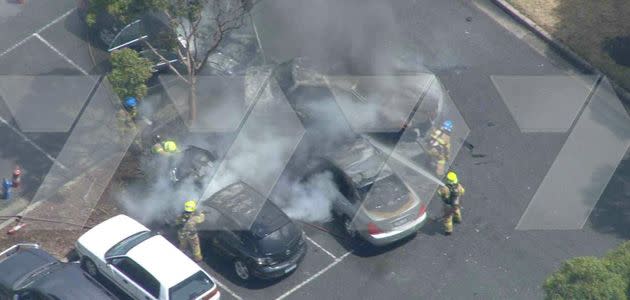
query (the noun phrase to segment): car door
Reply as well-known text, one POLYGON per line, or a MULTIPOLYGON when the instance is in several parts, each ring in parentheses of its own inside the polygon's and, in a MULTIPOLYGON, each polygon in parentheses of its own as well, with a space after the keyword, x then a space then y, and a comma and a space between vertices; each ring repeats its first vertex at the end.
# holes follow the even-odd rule
POLYGON ((242 249, 244 246, 244 242, 239 233, 242 228, 237 227, 235 223, 224 216, 219 226, 219 229, 216 235, 217 246, 224 255, 231 257, 240 257, 242 254, 242 249))
POLYGON ((135 299, 158 299, 159 297, 160 286, 157 280, 143 268, 128 257, 117 257, 111 259, 108 265, 112 274, 114 282, 135 299))

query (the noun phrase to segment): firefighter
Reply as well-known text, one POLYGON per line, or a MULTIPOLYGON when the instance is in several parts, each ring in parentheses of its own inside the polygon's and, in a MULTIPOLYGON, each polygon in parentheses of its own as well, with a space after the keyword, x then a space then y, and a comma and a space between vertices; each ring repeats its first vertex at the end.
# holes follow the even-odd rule
POLYGON ((192 252, 193 259, 197 262, 201 262, 203 259, 201 252, 200 244, 197 229, 197 225, 202 223, 205 218, 204 213, 196 211, 196 200, 191 200, 184 203, 184 212, 177 218, 176 223, 180 250, 185 251, 188 249, 192 252))
POLYGON ((167 155, 171 154, 176 153, 178 152, 178 148, 176 142, 170 139, 164 140, 158 135, 154 138, 154 144, 151 149, 151 152, 154 154, 167 155))
POLYGON ((465 189, 458 181, 457 174, 453 171, 449 171, 446 175, 445 186, 441 186, 437 191, 443 202, 443 212, 444 210, 443 221, 445 235, 450 235, 453 230, 453 223, 461 223, 462 219, 460 204, 460 197, 464 195, 465 189))
POLYGON ((132 97, 127 97, 123 103, 123 106, 125 110, 129 115, 133 121, 135 121, 137 116, 137 108, 138 102, 136 98, 132 97))
POLYGON ((442 177, 445 175, 446 165, 450 158, 451 144, 451 139, 450 135, 453 129, 453 122, 449 120, 445 120, 439 129, 433 130, 429 136, 427 153, 430 159, 430 164, 434 169, 437 176, 442 177))

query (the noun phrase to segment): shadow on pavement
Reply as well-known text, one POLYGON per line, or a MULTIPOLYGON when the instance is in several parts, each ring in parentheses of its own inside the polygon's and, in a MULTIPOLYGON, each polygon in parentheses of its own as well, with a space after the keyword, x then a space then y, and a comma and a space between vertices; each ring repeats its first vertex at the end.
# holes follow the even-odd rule
MULTIPOLYGON (((629 36, 630 28, 627 18, 630 8, 626 1, 610 0, 595 1, 583 0, 576 1, 566 0, 555 0, 549 12, 544 12, 545 8, 537 8, 543 13, 533 13, 540 15, 533 21, 540 22, 549 30, 551 34, 558 38, 579 55, 604 72, 628 90, 630 86, 630 68, 623 65, 630 61, 630 53, 621 51, 630 48, 630 40, 629 36)), ((518 1, 525 3, 529 1, 518 1)))
MULTIPOLYGON (((625 160, 624 158, 620 164, 602 194, 599 201, 594 208, 589 218, 589 222, 594 230, 608 234, 613 234, 624 239, 630 239, 630 210, 630 156, 627 152, 625 160)), ((596 170, 592 176, 599 176, 596 170)), ((585 194, 591 191, 585 190, 585 194)))

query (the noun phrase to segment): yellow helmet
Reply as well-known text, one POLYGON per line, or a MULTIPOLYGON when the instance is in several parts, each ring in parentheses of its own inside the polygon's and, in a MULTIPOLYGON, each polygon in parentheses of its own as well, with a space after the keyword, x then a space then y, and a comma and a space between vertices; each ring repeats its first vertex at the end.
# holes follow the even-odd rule
POLYGON ((177 150, 177 146, 175 142, 173 141, 166 141, 163 146, 165 151, 168 152, 176 152, 177 150))
POLYGON ((449 171, 446 175, 446 181, 451 184, 457 184, 458 182, 457 174, 453 171, 449 171))
POLYGON ((187 212, 191 213, 196 211, 196 202, 195 200, 191 200, 186 202, 185 201, 184 207, 184 211, 187 212))

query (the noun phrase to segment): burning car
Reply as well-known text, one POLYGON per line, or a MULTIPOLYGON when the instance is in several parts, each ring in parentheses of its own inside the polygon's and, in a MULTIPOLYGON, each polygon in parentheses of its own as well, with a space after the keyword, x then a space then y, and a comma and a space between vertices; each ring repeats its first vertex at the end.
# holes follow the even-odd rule
POLYGON ((205 181, 213 175, 216 169, 217 159, 213 153, 205 149, 191 145, 186 148, 182 153, 178 154, 177 163, 169 170, 169 178, 173 184, 177 185, 187 180, 191 180, 196 186, 200 188, 204 186, 205 181))
MULTIPOLYGON (((362 129, 375 130, 374 124, 386 124, 385 129, 399 136, 408 124, 409 111, 418 111, 427 117, 419 119, 430 124, 440 110, 439 101, 417 106, 418 99, 408 99, 409 104, 399 112, 393 111, 385 112, 377 105, 369 104, 383 100, 374 98, 388 93, 370 86, 364 78, 347 80, 326 76, 302 64, 298 60, 284 64, 279 68, 276 77, 289 102, 307 130, 302 143, 287 169, 300 182, 308 182, 313 176, 330 171, 339 196, 332 200, 332 214, 343 224, 343 228, 350 237, 360 237, 375 245, 385 245, 414 234, 427 220, 426 203, 428 199, 421 199, 403 178, 394 173, 388 162, 388 156, 367 140, 367 133, 360 133, 362 129), (354 112, 362 112, 361 108, 372 109, 373 115, 368 119, 355 118, 354 112)), ((403 95, 389 96, 394 100, 421 94, 420 88, 412 91, 403 85, 403 91, 392 91, 403 95)), ((387 101, 379 104, 387 106, 387 101)))
POLYGON ((307 181, 314 176, 326 172, 332 173, 333 180, 339 191, 339 197, 335 198, 332 204, 333 215, 340 221, 346 234, 352 238, 360 237, 374 245, 385 245, 414 234, 427 221, 426 203, 419 198, 403 179, 392 171, 383 158, 383 153, 371 145, 360 136, 355 139, 339 147, 338 151, 330 153, 324 157, 312 159, 306 171, 302 176, 302 181, 307 181))

